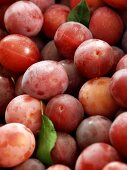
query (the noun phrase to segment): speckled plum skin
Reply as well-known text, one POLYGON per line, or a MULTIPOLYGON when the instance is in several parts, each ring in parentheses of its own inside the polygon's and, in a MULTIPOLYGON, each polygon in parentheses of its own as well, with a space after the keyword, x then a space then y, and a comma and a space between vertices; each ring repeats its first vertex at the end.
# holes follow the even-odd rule
POLYGON ((104 75, 110 71, 114 62, 114 58, 113 51, 112 47, 107 43, 104 41, 97 39, 92 39, 85 41, 81 44, 79 46, 76 50, 74 56, 74 62, 78 70, 84 77, 91 78, 99 77, 104 75))
POLYGON ((35 148, 35 138, 32 132, 27 127, 22 124, 18 123, 9 123, 11 124, 7 124, 1 127, 0 128, 0 152, 1 150, 0 159, 0 167, 12 167, 17 165, 21 163, 31 157, 35 148))
POLYGON ((23 91, 28 94, 38 99, 42 99, 47 100, 57 95, 57 94, 61 94, 64 93, 68 86, 68 77, 66 72, 62 65, 55 61, 47 60, 45 61, 41 61, 34 64, 29 67, 26 71, 23 76, 22 83, 23 91))
POLYGON ((33 3, 29 1, 19 1, 12 4, 12 5, 8 7, 6 11, 4 16, 4 20, 5 26, 9 33, 14 34, 14 33, 23 35, 28 36, 33 36, 37 35, 40 31, 42 27, 43 23, 43 15, 39 7, 33 3))
POLYGON ((41 109, 43 110, 43 107, 41 108, 41 101, 26 94, 22 94, 24 95, 20 95, 12 99, 6 108, 5 115, 6 124, 7 123, 21 123, 25 125, 27 127, 36 135, 40 130, 42 122, 41 120, 42 116, 43 113, 42 113, 41 109))

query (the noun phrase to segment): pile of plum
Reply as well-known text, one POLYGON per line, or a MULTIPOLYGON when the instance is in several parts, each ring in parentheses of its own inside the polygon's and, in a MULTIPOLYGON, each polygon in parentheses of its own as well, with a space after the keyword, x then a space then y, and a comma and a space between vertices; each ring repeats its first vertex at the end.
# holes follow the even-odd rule
POLYGON ((0 170, 100 170, 127 170, 127 0, 43 0, 0 0, 0 170))

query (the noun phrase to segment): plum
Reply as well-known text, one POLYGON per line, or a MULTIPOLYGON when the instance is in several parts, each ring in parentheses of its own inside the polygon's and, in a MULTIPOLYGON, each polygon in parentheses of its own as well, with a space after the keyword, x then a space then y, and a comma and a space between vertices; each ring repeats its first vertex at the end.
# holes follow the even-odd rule
POLYGON ((8 35, 1 40, 0 43, 0 61, 1 65, 5 67, 7 69, 15 73, 21 73, 25 71, 29 66, 38 61, 39 61, 40 57, 40 53, 35 43, 29 38, 25 36, 18 34, 10 34, 12 35, 8 35))
POLYGON ((22 81, 23 75, 24 74, 20 75, 15 83, 15 95, 18 96, 24 94, 24 92, 22 86, 22 81))
POLYGON ((83 120, 84 116, 84 112, 83 108, 81 104, 76 98, 71 95, 67 94, 60 94, 62 95, 57 95, 50 100, 49 101, 46 106, 45 109, 45 113, 53 123, 57 131, 62 131, 67 133, 74 132, 81 121, 83 120))
POLYGON ((68 87, 65 93, 72 94, 73 96, 77 95, 77 92, 78 94, 80 88, 84 82, 86 80, 81 75, 77 69, 75 65, 73 60, 65 59, 66 60, 61 60, 60 62, 65 69, 67 73, 69 81, 68 87))
POLYGON ((51 152, 51 156, 54 164, 61 164, 65 165, 69 167, 74 167, 75 162, 77 158, 77 152, 78 154, 77 145, 75 139, 70 135, 66 133, 59 132, 58 134, 57 132, 57 138, 56 143, 52 151, 51 152))
POLYGON ((92 144, 87 147, 87 148, 82 151, 78 158, 76 162, 75 169, 76 170, 85 170, 83 169, 92 170, 102 170, 105 165, 111 162, 115 161, 119 161, 121 160, 119 155, 115 148, 108 144, 104 143, 94 143, 96 144, 92 144))
POLYGON ((109 72, 111 69, 113 65, 114 61, 113 49, 112 48, 109 44, 104 41, 97 39, 90 39, 92 40, 87 40, 80 44, 78 48, 76 50, 74 56, 74 62, 76 66, 78 71, 82 74, 82 76, 89 78, 93 78, 102 76, 109 72))
POLYGON ((22 83, 23 91, 28 94, 38 99, 41 99, 48 100, 53 97, 59 94, 61 94, 65 92, 68 86, 68 77, 66 72, 63 66, 59 63, 57 61, 45 60, 46 61, 41 61, 34 64, 29 67, 25 72, 23 76, 22 83))
POLYGON ((117 150, 124 158, 127 158, 127 147, 126 143, 127 137, 126 131, 127 125, 127 113, 126 111, 122 113, 116 117, 111 126, 109 133, 110 140, 112 144, 117 150))
POLYGON ((66 22, 67 21, 67 17, 70 11, 69 7, 66 6, 61 4, 55 4, 51 6, 44 12, 44 22, 42 28, 42 30, 45 35, 46 36, 51 39, 53 39, 56 31, 60 25, 66 22))
POLYGON ((33 158, 30 158, 28 159, 22 163, 18 165, 11 169, 14 170, 34 170, 32 169, 39 170, 45 170, 46 169, 43 163, 37 159, 33 158))
POLYGON ((33 134, 30 129, 23 125, 24 124, 16 123, 10 123, 5 125, 1 127, 0 128, 0 153, 1 151, 0 158, 0 167, 4 167, 6 168, 15 166, 23 162, 32 156, 33 152, 35 148, 35 138, 33 134))
POLYGON ((42 60, 50 60, 59 61, 63 59, 62 55, 59 53, 57 49, 53 40, 52 40, 48 42, 41 51, 41 56, 42 60))
POLYGON ((88 28, 82 24, 78 22, 69 21, 71 22, 66 22, 60 25, 55 34, 54 38, 55 44, 58 50, 65 58, 69 59, 73 59, 74 57, 75 50, 76 50, 79 45, 84 41, 88 39, 92 39, 93 38, 92 34, 88 28))
MULTIPOLYGON (((41 120, 43 112, 43 107, 42 107, 41 106, 41 101, 26 94, 22 94, 24 95, 20 95, 12 99, 8 105, 7 105, 5 113, 5 119, 6 123, 21 123, 25 125, 27 127, 36 135, 40 130, 42 121, 41 120)), ((43 103, 42 105, 43 106, 43 103)))
POLYGON ((36 36, 40 31, 42 27, 43 23, 43 15, 39 7, 33 3, 29 1, 17 1, 7 8, 7 9, 4 16, 4 20, 5 26, 9 33, 14 34, 19 34, 27 36, 36 36))
POLYGON ((104 6, 99 8, 94 11, 91 17, 89 25, 89 28, 92 33, 94 38, 100 39, 105 41, 111 45, 115 45, 120 39, 122 35, 123 31, 123 23, 121 18, 117 12, 116 12, 112 9, 108 7, 104 6), (115 29, 116 28, 118 29, 115 29))
POLYGON ((85 112, 90 116, 98 115, 105 116, 111 118, 113 118, 117 111, 118 111, 119 107, 119 106, 115 100, 113 98, 111 94, 109 88, 110 83, 111 85, 111 78, 107 77, 99 77, 101 78, 96 78, 88 80, 81 88, 79 92, 79 100, 82 104, 85 112))
POLYGON ((109 136, 109 132, 112 122, 107 118, 106 117, 97 115, 98 116, 91 116, 83 120, 79 125, 76 131, 76 140, 80 149, 81 150, 82 150, 88 146, 94 143, 100 142, 109 143, 110 143, 109 136))
POLYGON ((115 161, 110 163, 109 163, 101 170, 126 170, 127 168, 127 164, 126 164, 122 162, 115 161))

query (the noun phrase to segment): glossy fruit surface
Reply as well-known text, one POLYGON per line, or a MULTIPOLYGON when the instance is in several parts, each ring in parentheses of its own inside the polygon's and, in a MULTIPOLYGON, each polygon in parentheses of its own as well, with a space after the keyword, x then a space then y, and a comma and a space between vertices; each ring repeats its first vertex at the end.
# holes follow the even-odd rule
POLYGON ((28 37, 17 34, 12 34, 3 38, 0 42, 0 63, 7 69, 13 72, 14 72, 18 73, 23 72, 31 65, 36 62, 40 59, 40 54, 38 49, 35 43, 30 39, 28 37))

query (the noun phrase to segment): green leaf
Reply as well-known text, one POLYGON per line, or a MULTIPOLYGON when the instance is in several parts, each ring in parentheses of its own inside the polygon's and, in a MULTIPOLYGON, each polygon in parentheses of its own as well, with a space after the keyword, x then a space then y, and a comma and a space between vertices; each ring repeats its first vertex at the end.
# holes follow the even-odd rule
POLYGON ((42 118, 42 126, 39 134, 39 138, 37 150, 37 158, 45 164, 50 165, 53 163, 51 157, 50 153, 54 146, 56 142, 57 136, 54 126, 52 122, 47 116, 43 115, 42 118))
POLYGON ((78 3, 76 7, 73 8, 70 12, 68 16, 68 21, 73 21, 81 23, 86 26, 88 27, 90 18, 90 11, 87 5, 86 0, 81 0, 80 3, 78 3))

